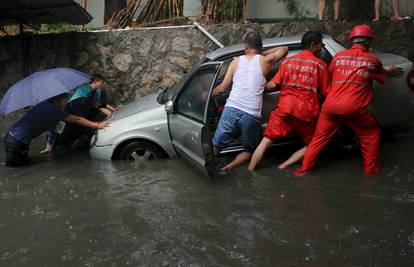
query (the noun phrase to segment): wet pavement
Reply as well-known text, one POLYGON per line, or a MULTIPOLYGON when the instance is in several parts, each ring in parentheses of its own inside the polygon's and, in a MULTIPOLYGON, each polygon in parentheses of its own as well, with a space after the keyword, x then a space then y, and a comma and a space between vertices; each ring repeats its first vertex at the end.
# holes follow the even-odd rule
MULTIPOLYGON (((361 174, 360 158, 356 155, 348 155, 336 160, 329 160, 329 154, 310 175, 300 178, 293 178, 293 168, 278 172, 274 166, 284 158, 272 157, 256 172, 252 174, 241 168, 230 174, 208 179, 200 175, 180 159, 146 163, 108 162, 91 161, 86 155, 78 155, 55 161, 44 160, 30 167, 12 170, 0 165, 0 266, 414 266, 414 167, 413 163, 414 133, 404 133, 382 146, 382 159, 384 166, 380 175, 366 176, 361 174)), ((4 159, 4 150, 0 151, 0 162, 4 159)), ((36 147, 31 150, 36 153, 40 148, 36 147)))

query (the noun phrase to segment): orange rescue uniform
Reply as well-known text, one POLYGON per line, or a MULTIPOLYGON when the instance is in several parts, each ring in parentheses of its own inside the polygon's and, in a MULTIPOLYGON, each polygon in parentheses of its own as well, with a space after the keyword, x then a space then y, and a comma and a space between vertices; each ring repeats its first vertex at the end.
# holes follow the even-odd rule
POLYGON ((318 121, 314 137, 307 149, 301 168, 294 173, 298 175, 307 171, 314 165, 319 154, 336 134, 342 126, 346 125, 353 129, 360 142, 363 159, 364 169, 364 173, 375 173, 379 171, 380 167, 379 161, 380 131, 377 123, 373 116, 368 112, 368 106, 372 98, 372 86, 373 80, 383 83, 387 78, 387 73, 379 59, 368 53, 363 46, 356 44, 350 49, 337 53, 332 62, 329 69, 332 80, 330 90, 324 103, 322 108, 322 112, 318 121))
POLYGON ((267 128, 264 133, 265 137, 271 140, 275 140, 293 133, 298 134, 302 139, 305 144, 309 144, 314 134, 317 118, 320 113, 320 105, 318 93, 325 96, 328 90, 329 84, 329 74, 327 66, 325 62, 315 56, 312 52, 306 50, 299 54, 288 58, 281 64, 278 72, 272 80, 275 83, 281 85, 281 90, 277 107, 270 115, 267 128))

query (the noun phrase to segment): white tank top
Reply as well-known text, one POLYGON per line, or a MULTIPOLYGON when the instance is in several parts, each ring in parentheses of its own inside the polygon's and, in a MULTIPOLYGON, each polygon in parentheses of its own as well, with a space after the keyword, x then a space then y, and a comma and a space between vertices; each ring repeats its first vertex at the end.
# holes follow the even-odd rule
POLYGON ((231 92, 226 104, 226 106, 233 107, 260 118, 263 104, 263 92, 266 84, 266 80, 263 74, 260 63, 260 55, 257 55, 253 58, 249 59, 245 56, 239 57, 239 63, 236 71, 233 77, 233 83, 231 92))

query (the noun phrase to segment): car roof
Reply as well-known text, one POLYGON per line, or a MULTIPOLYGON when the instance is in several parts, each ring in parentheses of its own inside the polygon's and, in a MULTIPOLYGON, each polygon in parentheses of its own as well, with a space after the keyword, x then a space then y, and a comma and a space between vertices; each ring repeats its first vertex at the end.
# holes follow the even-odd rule
MULTIPOLYGON (((298 44, 302 42, 301 41, 302 35, 296 35, 294 36, 264 39, 263 42, 263 48, 282 45, 298 44)), ((220 57, 230 54, 236 53, 241 51, 245 48, 244 47, 243 43, 233 45, 224 47, 216 50, 207 54, 206 57, 210 59, 210 60, 214 60, 220 57)), ((324 42, 328 41, 329 40, 333 40, 331 36, 325 35, 324 34, 323 38, 324 42)))

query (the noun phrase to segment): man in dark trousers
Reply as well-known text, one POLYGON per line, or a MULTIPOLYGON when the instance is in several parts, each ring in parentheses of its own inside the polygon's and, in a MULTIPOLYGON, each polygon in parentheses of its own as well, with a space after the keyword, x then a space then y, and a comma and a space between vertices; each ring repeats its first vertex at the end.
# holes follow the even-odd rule
POLYGON ((67 94, 61 94, 50 99, 35 106, 14 124, 10 128, 4 139, 5 150, 6 154, 6 166, 13 167, 17 167, 25 165, 29 163, 30 159, 28 155, 29 147, 32 140, 48 130, 56 128, 56 127, 60 121, 64 121, 79 124, 86 127, 97 129, 103 128, 108 126, 109 122, 94 122, 78 116, 68 114, 64 110, 67 103, 67 94))
MULTIPOLYGON (((93 90, 85 97, 81 97, 69 102, 65 108, 65 112, 72 115, 83 117, 92 121, 102 121, 106 116, 99 110, 107 105, 107 95, 105 90, 101 88, 97 89, 93 90)), ((62 146, 68 148, 76 148, 80 149, 89 147, 89 142, 95 130, 81 125, 68 122, 70 123, 65 123, 65 127, 61 133, 54 133, 53 138, 49 138, 54 141, 53 145, 55 149, 62 146)))

